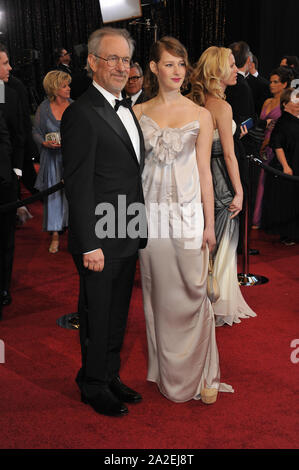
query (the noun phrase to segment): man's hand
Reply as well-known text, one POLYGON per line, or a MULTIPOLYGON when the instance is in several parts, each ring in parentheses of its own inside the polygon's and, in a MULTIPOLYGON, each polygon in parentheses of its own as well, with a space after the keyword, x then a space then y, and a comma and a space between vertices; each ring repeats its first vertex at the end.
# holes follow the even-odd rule
POLYGON ((98 249, 90 253, 86 254, 83 255, 83 261, 84 267, 88 269, 93 271, 100 272, 104 269, 104 255, 102 249, 98 249))
POLYGON ((239 138, 241 139, 242 138, 247 134, 248 134, 247 126, 245 125, 242 126, 241 124, 240 129, 241 130, 239 138))
POLYGON ((56 143, 49 141, 44 141, 43 143, 43 147, 44 146, 51 149, 57 149, 61 148, 61 144, 56 143))

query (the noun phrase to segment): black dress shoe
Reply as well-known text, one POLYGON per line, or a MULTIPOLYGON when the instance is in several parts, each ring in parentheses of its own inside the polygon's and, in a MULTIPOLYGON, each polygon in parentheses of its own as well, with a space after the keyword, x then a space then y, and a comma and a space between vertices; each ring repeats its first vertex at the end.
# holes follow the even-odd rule
POLYGON ((5 306, 10 305, 12 301, 11 295, 10 295, 9 291, 4 290, 2 293, 2 305, 5 306))
POLYGON ((103 389, 94 397, 90 398, 86 397, 82 391, 81 396, 81 401, 86 404, 89 404, 97 413, 102 414, 109 416, 123 416, 127 414, 128 410, 126 406, 117 399, 109 389, 108 387, 103 389))
POLYGON ((109 388, 118 399, 124 402, 129 403, 137 403, 141 401, 142 400, 142 396, 137 392, 131 389, 121 382, 120 378, 119 377, 115 377, 109 384, 109 388))

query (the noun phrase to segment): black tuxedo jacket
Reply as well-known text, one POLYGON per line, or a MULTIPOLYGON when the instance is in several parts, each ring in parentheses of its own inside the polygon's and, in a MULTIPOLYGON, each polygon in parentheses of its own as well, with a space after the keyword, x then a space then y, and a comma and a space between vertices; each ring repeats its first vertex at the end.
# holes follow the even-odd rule
POLYGON ((72 68, 63 64, 59 64, 57 67, 57 70, 59 70, 63 72, 67 73, 72 76, 73 70, 72 72, 72 68))
POLYGON ((226 98, 227 102, 231 105, 233 113, 233 118, 237 125, 239 127, 242 122, 250 118, 256 121, 255 107, 252 92, 248 83, 244 76, 238 72, 237 77, 237 84, 233 86, 228 86, 226 89, 226 98))
MULTIPOLYGON (((148 100, 148 99, 145 94, 144 90, 142 90, 142 91, 135 103, 134 106, 138 104, 142 103, 148 100)), ((126 98, 128 96, 125 91, 124 89, 122 93, 123 98, 126 98)))
MULTIPOLYGON (((0 183, 10 183, 12 174, 11 155, 11 145, 8 131, 1 111, 0 112, 0 183)), ((0 202, 1 205, 1 199, 0 202)))
POLYGON ((32 122, 30 117, 31 113, 28 90, 27 89, 21 80, 11 75, 9 76, 8 86, 13 89, 18 93, 21 105, 22 113, 22 119, 24 135, 24 159, 31 160, 33 156, 37 156, 39 153, 36 145, 33 139, 32 132, 32 122))
POLYGON ((146 101, 147 101, 147 99, 144 91, 141 92, 143 93, 141 93, 136 101, 135 105, 142 103, 146 101))
POLYGON ((0 111, 2 111, 3 118, 4 118, 9 135, 12 148, 11 161, 12 168, 17 168, 22 169, 23 165, 24 151, 24 142, 25 138, 23 122, 22 107, 20 98, 16 90, 12 89, 9 85, 5 83, 5 103, 0 103, 0 111))
POLYGON ((63 158, 65 190, 69 205, 69 249, 74 254, 84 253, 101 247, 106 258, 120 258, 133 255, 139 248, 143 248, 146 244, 146 238, 130 238, 126 233, 119 236, 118 223, 127 224, 134 216, 127 216, 127 220, 118 217, 118 198, 121 194, 126 200, 124 209, 127 210, 130 204, 141 203, 140 207, 144 212, 144 201, 141 180, 141 175, 144 164, 144 145, 143 136, 138 122, 132 110, 130 111, 134 118, 139 134, 140 142, 140 164, 138 161, 129 136, 117 114, 105 98, 92 84, 85 93, 66 109, 61 122, 62 152, 63 158), (107 214, 95 215, 97 204, 108 204, 115 209, 115 237, 109 238, 98 238, 95 231, 96 223, 107 214))
POLYGON ((270 98, 272 96, 270 92, 269 86, 269 82, 264 78, 259 75, 256 77, 252 76, 250 73, 246 79, 251 89, 253 96, 255 107, 255 111, 258 117, 259 115, 260 117, 261 110, 264 103, 266 99, 270 98))

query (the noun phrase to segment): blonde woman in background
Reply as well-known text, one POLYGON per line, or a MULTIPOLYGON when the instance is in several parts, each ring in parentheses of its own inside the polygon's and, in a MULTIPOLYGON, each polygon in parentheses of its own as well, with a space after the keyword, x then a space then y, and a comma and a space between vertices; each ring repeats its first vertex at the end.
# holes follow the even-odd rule
MULTIPOLYGON (((60 140, 60 122, 65 109, 71 104, 70 93, 70 86, 71 78, 69 74, 64 72, 55 70, 48 73, 43 80, 43 84, 47 97, 40 105, 37 110, 34 121, 33 132, 33 136, 40 153, 40 166, 35 186, 40 191, 44 190, 60 182, 62 178, 62 158, 60 140), (48 140, 47 134, 52 134, 52 140, 48 140)), ((52 232, 51 242, 49 248, 49 253, 57 253, 59 248, 59 232, 64 230, 68 224, 68 206, 63 189, 54 193, 45 198, 44 203, 43 230, 52 232)))
MULTIPOLYGON (((233 136, 236 131, 236 125, 232 118, 232 108, 225 100, 225 90, 228 85, 235 85, 237 80, 237 69, 232 51, 227 48, 213 46, 204 51, 197 63, 191 77, 192 90, 190 96, 193 101, 209 110, 212 116, 214 129, 211 164, 214 190, 215 208, 215 231, 217 244, 214 253, 214 273, 220 289, 220 297, 213 306, 216 317, 216 326, 227 324, 240 323, 240 318, 252 317, 256 315, 245 301, 240 290, 237 275, 237 249, 239 233, 239 221, 238 215, 242 209, 243 197, 243 192, 235 150, 235 146, 233 136)), ((243 128, 239 136, 242 137, 248 130, 243 128)))

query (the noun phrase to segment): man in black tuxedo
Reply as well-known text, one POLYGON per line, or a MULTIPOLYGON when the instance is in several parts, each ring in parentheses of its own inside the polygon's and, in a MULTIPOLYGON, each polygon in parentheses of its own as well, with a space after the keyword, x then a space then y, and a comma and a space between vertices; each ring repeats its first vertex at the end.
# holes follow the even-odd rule
MULTIPOLYGON (((228 86, 226 89, 226 99, 232 108, 233 114, 233 118, 238 128, 241 124, 241 123, 250 118, 252 118, 255 124, 257 118, 255 110, 254 100, 251 89, 246 78, 249 73, 249 70, 251 62, 251 53, 248 45, 244 41, 234 43, 229 46, 234 56, 236 65, 238 69, 237 80, 237 84, 233 86, 228 86)), ((253 153, 254 149, 251 139, 246 136, 241 140, 247 153, 253 153)))
POLYGON ((255 111, 257 116, 260 116, 261 110, 264 103, 266 99, 270 98, 272 96, 270 90, 269 86, 270 82, 260 75, 258 71, 258 59, 253 54, 249 69, 249 73, 247 77, 247 80, 252 92, 255 106, 255 111))
POLYGON ((297 56, 290 56, 286 55, 285 57, 284 55, 280 63, 280 66, 284 66, 290 68, 293 74, 295 80, 299 78, 299 60, 297 56))
MULTIPOLYGON (((232 108, 234 121, 236 122, 237 128, 240 128, 241 123, 251 118, 254 124, 257 122, 257 118, 252 91, 246 78, 249 72, 252 54, 247 43, 242 41, 233 43, 229 46, 234 56, 236 65, 238 69, 237 80, 237 85, 226 87, 226 99, 232 108)), ((256 189, 258 178, 258 167, 252 169, 249 175, 249 165, 246 156, 251 154, 258 155, 258 150, 257 145, 248 133, 240 142, 239 133, 235 132, 235 137, 236 155, 238 159, 241 180, 243 185, 244 193, 247 197, 250 194, 248 202, 249 206, 249 218, 254 206, 254 199, 251 195, 256 193, 256 189)), ((239 253, 241 250, 241 243, 244 237, 244 211, 242 211, 240 219, 239 253)), ((250 254, 258 254, 257 250, 250 250, 250 254)))
POLYGON ((143 72, 141 66, 136 62, 131 64, 130 71, 127 83, 123 91, 123 96, 130 98, 132 107, 137 104, 143 103, 146 99, 145 94, 143 88, 143 79, 144 81, 143 72))
MULTIPOLYGON (((6 124, 1 111, 0 112, 0 205, 4 203, 6 190, 11 183, 12 172, 11 161, 11 147, 9 134, 7 129, 6 124)), ((3 215, 0 211, 0 241, 2 236, 2 231, 1 226, 3 226, 3 215)), ((2 296, 0 296, 0 320, 2 320, 2 308, 3 307, 2 300, 2 296)), ((1 241, 0 246, 1 248, 1 241)))
POLYGON ((17 91, 21 102, 22 112, 22 119, 24 131, 24 157, 22 173, 22 183, 28 190, 32 194, 38 193, 38 190, 34 188, 36 177, 36 173, 33 162, 33 157, 37 157, 39 153, 36 145, 33 139, 32 132, 32 123, 30 115, 31 113, 28 93, 27 89, 23 83, 20 79, 12 75, 10 75, 8 82, 9 87, 17 91))
POLYGON ((69 74, 72 76, 71 59, 71 54, 65 48, 61 47, 60 47, 54 50, 54 58, 56 65, 57 69, 69 74))
MULTIPOLYGON (((2 111, 0 111, 0 183, 6 185, 11 182, 11 174, 12 170, 11 165, 11 145, 9 135, 3 115, 2 111)), ((1 205, 1 200, 0 203, 1 205)))
MULTIPOLYGON (((20 98, 18 94, 15 90, 8 86, 9 74, 12 69, 9 63, 8 53, 5 46, 0 43, 0 107, 9 135, 12 151, 10 155, 11 162, 11 172, 9 184, 1 187, 1 191, 0 198, 1 204, 17 201, 19 186, 18 180, 22 175, 24 147, 24 132, 22 118, 22 110, 20 98)), ((8 212, 0 213, 0 302, 4 305, 8 305, 11 301, 10 289, 12 273, 14 252, 14 245, 16 218, 16 209, 8 212)))
POLYGON ((141 395, 123 384, 119 379, 120 356, 133 284, 138 250, 146 246, 146 229, 141 175, 144 164, 144 145, 142 133, 134 114, 126 101, 121 99, 121 92, 128 78, 133 50, 133 43, 126 29, 103 28, 94 32, 88 41, 88 63, 94 80, 89 89, 67 108, 62 118, 61 127, 65 190, 69 205, 69 247, 80 276, 80 291, 78 304, 82 365, 76 380, 81 392, 82 401, 91 405, 96 412, 119 417, 129 412, 124 402, 135 403, 141 400, 141 395), (136 203, 141 210, 140 228, 143 233, 130 234, 129 225, 135 221, 129 214, 136 213, 136 203))

